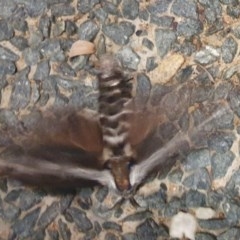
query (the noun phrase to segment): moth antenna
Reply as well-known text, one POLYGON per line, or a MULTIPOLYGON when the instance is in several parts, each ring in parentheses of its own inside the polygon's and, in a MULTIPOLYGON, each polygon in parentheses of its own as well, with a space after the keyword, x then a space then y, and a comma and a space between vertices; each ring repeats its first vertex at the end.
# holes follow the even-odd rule
POLYGON ((100 60, 100 68, 101 72, 98 76, 99 84, 99 111, 103 142, 102 160, 110 169, 114 177, 117 186, 119 190, 126 190, 130 188, 129 177, 129 164, 132 159, 134 159, 134 152, 129 140, 129 133, 130 125, 128 120, 129 115, 133 114, 133 110, 125 108, 132 99, 132 79, 127 78, 123 73, 119 63, 112 55, 105 55, 100 60))

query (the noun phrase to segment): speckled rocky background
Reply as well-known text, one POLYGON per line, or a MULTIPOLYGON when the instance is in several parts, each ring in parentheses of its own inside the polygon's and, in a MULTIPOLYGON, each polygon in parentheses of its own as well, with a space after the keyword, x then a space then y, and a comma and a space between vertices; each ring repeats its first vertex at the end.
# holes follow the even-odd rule
MULTIPOLYGON (((20 121, 26 126, 33 124, 40 118, 41 112, 53 105, 64 108, 70 105, 97 109, 97 86, 94 66, 99 56, 106 52, 113 52, 122 62, 124 68, 134 78, 136 97, 142 105, 148 102, 156 107, 162 97, 183 84, 193 83, 191 90, 191 101, 177 121, 181 129, 187 129, 190 121, 201 122, 207 109, 210 117, 211 111, 225 103, 230 109, 214 122, 221 131, 210 134, 201 141, 197 139, 190 149, 177 158, 175 166, 171 169, 163 169, 157 177, 149 179, 136 194, 135 198, 141 207, 136 209, 127 202, 117 209, 106 211, 109 204, 116 196, 103 187, 84 188, 71 192, 54 193, 39 189, 33 189, 25 187, 17 181, 2 179, 0 183, 0 239, 50 239, 54 240, 99 239, 113 240, 118 239, 130 240, 145 239, 169 239, 169 225, 172 217, 180 211, 184 211, 196 216, 198 227, 195 240, 208 240, 239 239, 240 233, 239 223, 240 215, 239 187, 240 181, 239 162, 240 102, 239 73, 240 5, 238 0, 153 0, 147 1, 124 0, 0 0, 0 75, 1 101, 0 120, 1 128, 16 127, 20 121), (68 54, 71 44, 79 39, 88 40, 96 45, 96 54, 69 59, 68 54), (215 104, 215 108, 207 108, 209 104, 215 104)), ((178 131, 172 122, 165 122, 158 130, 158 136, 165 141, 171 139, 178 131)), ((168 106, 173 108, 175 103, 170 101, 168 106)))

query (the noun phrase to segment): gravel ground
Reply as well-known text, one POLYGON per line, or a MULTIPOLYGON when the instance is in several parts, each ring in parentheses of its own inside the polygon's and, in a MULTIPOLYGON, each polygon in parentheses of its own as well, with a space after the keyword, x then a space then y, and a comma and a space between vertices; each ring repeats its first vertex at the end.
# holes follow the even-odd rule
MULTIPOLYGON (((1 129, 18 126, 19 121, 28 127, 40 120, 41 112, 52 106, 63 108, 74 106, 97 110, 97 91, 96 72, 93 66, 102 54, 112 52, 120 59, 125 71, 134 78, 135 96, 140 105, 149 104, 157 107, 163 96, 167 96, 166 108, 171 109, 167 114, 169 118, 158 128, 159 146, 175 136, 179 128, 188 129, 191 124, 200 123, 225 104, 230 108, 207 126, 210 134, 193 139, 190 148, 181 151, 181 155, 175 158, 173 167, 163 167, 157 176, 150 177, 136 193, 135 198, 140 207, 135 209, 129 202, 125 202, 118 209, 108 210, 119 197, 104 187, 89 187, 56 193, 37 188, 29 188, 16 181, 3 179, 0 182, 0 239, 49 239, 53 240, 98 239, 115 240, 171 239, 172 232, 171 223, 180 212, 187 213, 183 216, 193 216, 193 220, 188 220, 186 226, 189 231, 189 221, 197 222, 196 240, 211 240, 240 239, 240 207, 239 194, 240 174, 239 170, 240 98, 239 76, 240 72, 238 43, 240 42, 240 5, 238 0, 152 0, 148 1, 126 0, 7 0, 0 0, 0 80, 1 96, 0 123, 1 129), (80 39, 94 42, 96 49, 95 54, 81 56, 70 59, 68 55, 72 43, 80 39), (181 108, 181 95, 190 89, 188 105, 181 108)), ((7 140, 0 137, 1 142, 7 140)))

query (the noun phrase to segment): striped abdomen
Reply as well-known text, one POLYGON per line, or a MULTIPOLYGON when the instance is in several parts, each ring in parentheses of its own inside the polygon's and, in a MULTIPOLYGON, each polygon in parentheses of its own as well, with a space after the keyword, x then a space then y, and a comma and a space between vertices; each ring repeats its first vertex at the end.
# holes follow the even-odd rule
POLYGON ((120 190, 126 190, 130 188, 129 179, 129 164, 133 161, 134 155, 131 144, 129 142, 129 130, 131 126, 127 120, 129 115, 132 114, 132 110, 127 108, 126 105, 132 100, 132 80, 125 77, 114 59, 110 57, 107 57, 102 60, 101 64, 102 70, 98 77, 99 81, 99 112, 102 131, 103 143, 104 144, 102 158, 103 160, 111 170, 117 186, 120 190))

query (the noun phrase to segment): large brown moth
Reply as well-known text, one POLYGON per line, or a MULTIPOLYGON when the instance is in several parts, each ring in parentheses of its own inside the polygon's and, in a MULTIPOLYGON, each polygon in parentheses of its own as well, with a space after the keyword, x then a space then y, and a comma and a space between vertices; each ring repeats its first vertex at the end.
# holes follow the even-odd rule
POLYGON ((211 111, 199 125, 192 126, 185 132, 180 129, 174 137, 160 146, 154 136, 165 115, 172 117, 184 111, 189 104, 192 88, 186 85, 179 90, 179 97, 174 93, 167 94, 155 108, 142 108, 138 110, 132 98, 132 80, 126 77, 117 63, 112 56, 106 56, 101 59, 100 70, 98 75, 99 83, 99 109, 98 113, 87 111, 78 111, 71 109, 48 112, 48 116, 44 117, 25 136, 16 137, 15 143, 4 144, 8 147, 0 156, 0 175, 22 180, 31 183, 43 183, 52 185, 65 183, 69 186, 73 185, 77 187, 82 184, 82 180, 88 180, 102 184, 121 193, 124 198, 128 198, 151 172, 156 172, 173 163, 170 157, 191 144, 191 140, 196 138, 201 137, 208 123, 217 119, 227 111, 228 107, 221 103, 216 109, 209 107, 211 111))

